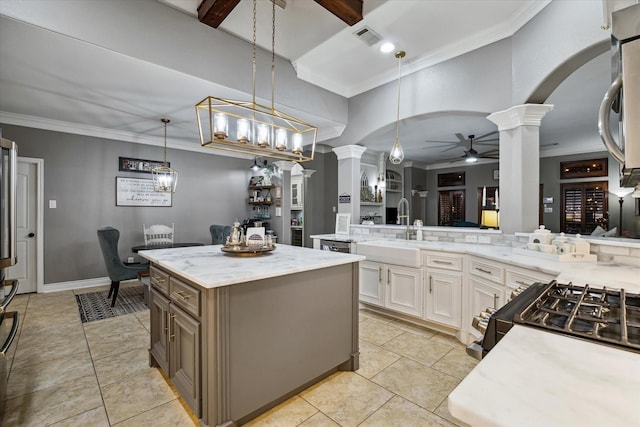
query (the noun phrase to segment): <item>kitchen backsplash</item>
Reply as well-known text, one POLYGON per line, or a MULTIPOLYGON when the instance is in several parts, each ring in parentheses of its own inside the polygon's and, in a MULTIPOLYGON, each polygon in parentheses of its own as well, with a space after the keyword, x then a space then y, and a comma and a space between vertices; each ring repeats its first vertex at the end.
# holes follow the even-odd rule
MULTIPOLYGON (((496 230, 485 230, 457 227, 422 227, 423 241, 430 241, 483 244, 488 244, 502 246, 524 246, 528 241, 528 233, 504 234, 496 230)), ((587 236, 583 236, 590 244, 590 253, 598 255, 598 261, 605 262, 613 262, 640 267, 640 241, 636 242, 628 239, 604 238, 592 239, 587 236)), ((396 226, 392 225, 382 226, 368 226, 351 224, 350 235, 367 239, 405 239, 406 233, 406 226, 396 226)), ((412 239, 415 239, 415 226, 408 227, 412 233, 412 239)))

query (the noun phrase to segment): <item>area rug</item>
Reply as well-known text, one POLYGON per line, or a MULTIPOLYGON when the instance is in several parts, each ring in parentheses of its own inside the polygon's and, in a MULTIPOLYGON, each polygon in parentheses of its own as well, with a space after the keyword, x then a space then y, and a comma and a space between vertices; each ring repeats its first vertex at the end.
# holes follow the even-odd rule
POLYGON ((96 292, 76 295, 76 299, 82 323, 85 323, 131 313, 147 310, 148 308, 144 301, 144 292, 147 285, 140 285, 126 288, 121 287, 118 294, 115 307, 111 307, 111 298, 107 297, 109 291, 96 292))

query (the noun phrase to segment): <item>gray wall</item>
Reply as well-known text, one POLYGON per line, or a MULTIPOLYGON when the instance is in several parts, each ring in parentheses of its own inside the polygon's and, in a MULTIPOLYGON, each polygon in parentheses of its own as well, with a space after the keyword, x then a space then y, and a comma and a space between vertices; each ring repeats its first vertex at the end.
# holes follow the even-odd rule
MULTIPOLYGON (((619 188, 619 164, 605 152, 577 154, 544 158, 540 159, 540 182, 543 186, 543 197, 553 197, 554 203, 546 205, 553 208, 553 212, 543 214, 543 224, 553 232, 558 232, 560 228, 561 208, 561 199, 560 188, 562 183, 608 180, 609 190, 609 229, 618 226, 619 220, 619 198, 610 192, 619 188), (560 163, 567 161, 602 158, 606 156, 609 160, 609 173, 607 178, 597 178, 560 180, 560 163)), ((476 192, 478 187, 487 186, 498 186, 498 181, 493 180, 492 170, 499 168, 497 163, 437 169, 427 171, 427 189, 429 193, 427 199, 427 225, 437 225, 437 190, 465 189, 466 221, 478 222, 477 213, 476 192), (455 187, 437 188, 437 174, 458 171, 465 171, 465 187, 455 187)), ((636 205, 638 201, 630 196, 626 196, 623 205, 623 229, 636 234, 636 237, 640 237, 640 215, 636 215, 636 205)), ((531 230, 521 230, 526 232, 531 230)))
POLYGON ((44 159, 44 237, 44 284, 107 276, 95 231, 101 227, 110 225, 120 230, 121 234, 119 245, 120 255, 124 258, 131 254, 130 247, 144 243, 142 224, 175 223, 175 241, 210 243, 209 224, 231 224, 235 218, 243 219, 248 215, 247 192, 250 160, 168 149, 167 159, 180 174, 172 207, 115 207, 115 176, 151 178, 150 174, 118 172, 118 156, 157 160, 162 160, 163 148, 1 124, 3 137, 15 140, 19 148, 19 156, 44 159), (57 209, 48 209, 48 200, 57 200, 57 209))
MULTIPOLYGON (((553 212, 544 214, 544 223, 546 227, 556 232, 560 229, 561 208, 561 201, 560 186, 564 183, 608 180, 609 190, 608 210, 609 214, 609 229, 619 226, 619 198, 611 192, 619 188, 619 164, 605 152, 601 152, 542 158, 540 164, 540 181, 543 185, 544 197, 554 197, 554 203, 547 206, 553 207, 553 212), (566 161, 605 158, 609 158, 608 171, 608 178, 593 178, 560 180, 560 163, 566 161)), ((623 230, 630 231, 640 237, 640 216, 635 215, 635 205, 639 202, 629 195, 624 198, 623 209, 623 230)))
POLYGON ((425 225, 437 225, 438 220, 437 216, 438 208, 438 190, 452 190, 465 189, 465 209, 466 221, 479 223, 477 211, 477 201, 476 196, 478 187, 488 186, 498 186, 498 181, 493 179, 493 170, 499 168, 498 163, 491 163, 489 164, 477 164, 470 166, 460 166, 448 168, 429 170, 427 172, 427 190, 429 191, 426 204, 427 208, 427 212, 425 225), (457 172, 460 171, 465 171, 465 186, 437 188, 437 175, 443 173, 457 172))
POLYGON ((317 171, 306 181, 308 186, 305 190, 305 246, 312 247, 313 243, 309 236, 319 234, 333 233, 335 229, 335 214, 332 209, 333 205, 337 207, 338 181, 337 173, 338 163, 336 155, 331 151, 324 153, 320 153, 316 152, 314 160, 303 164, 304 169, 312 169, 317 171))

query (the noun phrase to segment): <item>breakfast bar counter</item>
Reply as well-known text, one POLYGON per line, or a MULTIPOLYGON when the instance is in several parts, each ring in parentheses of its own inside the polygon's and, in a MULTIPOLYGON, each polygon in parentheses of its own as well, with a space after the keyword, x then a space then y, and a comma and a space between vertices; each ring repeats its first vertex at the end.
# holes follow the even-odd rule
POLYGON ((278 244, 275 251, 252 257, 234 256, 223 253, 218 245, 144 251, 139 254, 151 262, 151 338, 150 363, 162 369, 204 425, 219 426, 240 425, 335 371, 358 369, 358 263, 364 256, 327 252, 278 244))

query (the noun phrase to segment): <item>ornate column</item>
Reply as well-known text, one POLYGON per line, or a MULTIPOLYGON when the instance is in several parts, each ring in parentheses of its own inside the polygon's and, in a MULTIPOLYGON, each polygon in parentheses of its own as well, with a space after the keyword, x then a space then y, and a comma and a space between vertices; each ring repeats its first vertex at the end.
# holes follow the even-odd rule
POLYGON ((280 205, 274 208, 274 215, 270 221, 271 228, 277 233, 278 238, 277 243, 291 244, 291 235, 290 231, 291 219, 291 171, 295 163, 287 161, 277 161, 273 163, 282 171, 281 186, 280 190, 274 195, 277 203, 279 193, 280 205))
POLYGON ((338 197, 343 196, 343 197, 350 196, 350 203, 338 203, 338 213, 351 213, 351 223, 358 223, 360 216, 360 160, 366 148, 361 146, 353 145, 338 147, 332 149, 338 158, 338 197))
POLYGON ((496 124, 500 133, 499 150, 500 155, 499 164, 500 175, 499 184, 499 209, 500 229, 505 233, 509 234, 532 231, 539 226, 539 129, 541 121, 545 114, 553 109, 553 105, 547 104, 525 104, 512 107, 507 110, 491 114, 487 118, 496 124))

